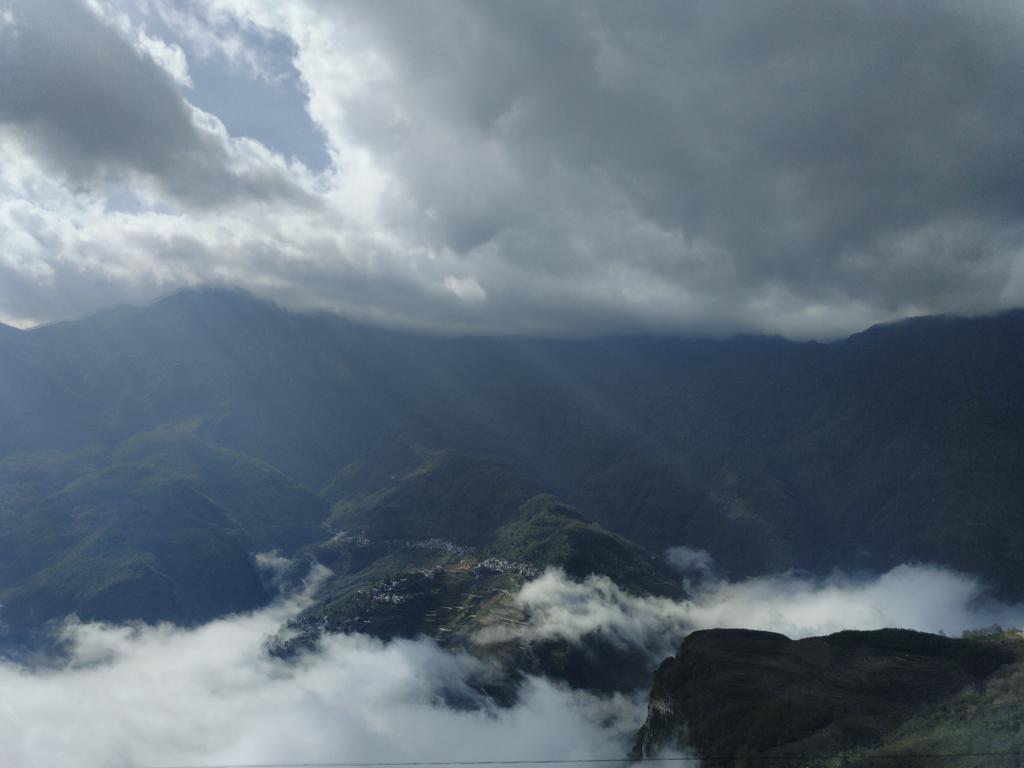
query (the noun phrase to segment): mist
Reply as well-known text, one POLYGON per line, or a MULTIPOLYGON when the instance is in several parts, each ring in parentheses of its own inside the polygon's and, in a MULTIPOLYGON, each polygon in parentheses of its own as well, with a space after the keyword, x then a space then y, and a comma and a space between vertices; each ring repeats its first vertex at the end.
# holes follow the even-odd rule
MULTIPOLYGON (((615 758, 625 754, 646 710, 645 692, 600 698, 539 678, 527 678, 513 707, 502 708, 477 688, 493 671, 468 654, 443 651, 429 640, 383 642, 360 634, 325 636, 317 650, 286 662, 267 655, 263 644, 291 616, 309 605, 326 570, 316 569, 303 592, 254 613, 227 617, 196 628, 67 622, 61 632, 68 656, 41 668, 0 661, 0 764, 11 768, 148 766, 358 761, 452 761, 615 758)), ((693 552, 673 557, 682 568, 696 569, 704 576, 685 601, 631 595, 600 575, 576 582, 554 569, 524 586, 515 598, 527 612, 527 624, 485 628, 476 641, 559 638, 575 643, 592 634, 650 654, 652 666, 673 652, 688 632, 710 627, 742 627, 775 630, 797 638, 840 630, 897 626, 952 634, 987 625, 1021 626, 1024 607, 987 600, 981 583, 973 577, 930 565, 903 565, 868 579, 839 574, 821 580, 792 572, 732 583, 715 578, 711 559, 693 552)))
POLYGON ((382 642, 359 634, 326 637, 318 650, 291 662, 272 658, 263 649, 264 640, 305 603, 300 597, 248 615, 231 616, 196 628, 68 623, 62 631, 70 653, 63 663, 38 670, 0 662, 0 763, 8 768, 93 767, 367 761, 495 760, 500 759, 620 757, 643 716, 643 700, 618 697, 599 699, 534 678, 523 686, 517 706, 501 709, 472 686, 487 670, 469 655, 444 652, 428 641, 382 642), (454 698, 461 704, 456 710, 444 703, 454 698))
POLYGON ((794 638, 822 635, 848 629, 864 630, 894 627, 958 636, 966 630, 986 628, 996 624, 1008 628, 1024 626, 1024 606, 1007 604, 988 598, 984 584, 978 578, 935 565, 903 564, 881 575, 857 576, 837 572, 826 578, 816 578, 805 573, 789 572, 729 583, 716 577, 710 555, 683 548, 668 551, 667 559, 685 573, 697 575, 696 583, 683 579, 692 597, 684 601, 631 595, 605 576, 593 575, 582 581, 571 580, 560 570, 552 569, 523 587, 516 598, 529 617, 523 626, 506 625, 484 629, 477 640, 484 644, 518 637, 532 640, 559 639, 575 642, 593 634, 622 647, 642 649, 657 661, 673 653, 686 633, 711 628, 745 628, 779 632, 794 638))

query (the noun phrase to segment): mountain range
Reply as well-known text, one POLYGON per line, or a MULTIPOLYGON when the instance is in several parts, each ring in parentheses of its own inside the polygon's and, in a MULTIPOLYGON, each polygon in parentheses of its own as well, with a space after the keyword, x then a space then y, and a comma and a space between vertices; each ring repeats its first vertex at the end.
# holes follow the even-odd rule
MULTIPOLYGON (((446 647, 469 648, 482 625, 523 622, 514 592, 549 565, 577 578, 602 573, 633 594, 679 598, 684 584, 662 555, 678 544, 708 552, 721 576, 735 579, 788 570, 878 572, 909 561, 936 563, 979 576, 998 598, 1024 598, 1024 311, 977 318, 925 317, 879 326, 829 344, 750 336, 717 339, 652 336, 589 338, 448 337, 362 326, 329 314, 298 314, 240 292, 204 289, 181 292, 144 308, 126 307, 30 330, 0 329, 0 648, 19 654, 49 642, 51 627, 70 613, 87 620, 195 623, 262 606, 319 562, 331 570, 315 601, 266 646, 276 656, 299 654, 325 633, 357 630, 388 638, 427 635, 446 647)), ((628 691, 648 685, 650 663, 597 636, 581 646, 558 640, 495 643, 487 652, 511 676, 540 672, 579 688, 628 691)), ((495 696, 515 696, 498 684, 495 696)))
POLYGON ((244 553, 263 548, 291 549, 318 540, 320 525, 341 508, 347 525, 409 527, 407 535, 482 542, 530 495, 549 493, 600 525, 656 552, 675 543, 706 549, 727 574, 743 576, 789 568, 879 570, 913 559, 939 563, 982 576, 1001 596, 1024 596, 1024 472, 1024 312, 974 319, 930 317, 881 326, 830 344, 750 337, 717 340, 658 337, 586 339, 444 338, 361 327, 332 316, 296 314, 240 293, 200 289, 181 293, 145 308, 119 308, 77 321, 0 334, 0 593, 7 625, 75 609, 89 616, 198 619, 265 600, 244 553), (220 585, 199 595, 187 584, 204 558, 178 573, 175 548, 207 553, 220 585), (439 455, 464 461, 427 496, 413 486, 450 464, 439 455))

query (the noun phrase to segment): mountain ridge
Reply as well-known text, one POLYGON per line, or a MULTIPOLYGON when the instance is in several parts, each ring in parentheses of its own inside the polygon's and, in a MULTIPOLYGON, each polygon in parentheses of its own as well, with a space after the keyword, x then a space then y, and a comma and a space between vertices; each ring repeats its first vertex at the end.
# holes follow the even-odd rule
MULTIPOLYGON (((241 548, 270 545, 302 508, 301 532, 283 548, 315 547, 339 502, 353 509, 374 494, 389 501, 396 520, 473 519, 503 491, 483 463, 470 463, 454 475, 477 495, 457 498, 461 508, 418 508, 400 492, 402 478, 435 456, 488 457, 536 494, 547 494, 609 533, 655 553, 681 544, 709 551, 723 575, 738 578, 796 568, 824 574, 836 568, 880 572, 910 560, 933 562, 978 575, 1001 596, 1024 598, 1024 523, 1018 513, 1024 490, 1024 316, 1019 310, 988 318, 906 320, 828 344, 746 336, 723 340, 647 336, 585 339, 434 337, 366 327, 330 315, 294 313, 238 291, 182 292, 145 308, 124 309, 0 338, 0 544, 0 559, 36 558, 39 573, 68 555, 28 535, 36 511, 60 503, 56 493, 90 471, 138 463, 130 447, 149 441, 167 471, 209 498, 219 487, 236 488, 239 496, 216 505, 229 510, 248 495, 231 479, 234 465, 269 483, 275 495, 307 501, 264 514, 258 526, 239 523, 229 536, 241 548), (196 474, 194 456, 208 456, 210 472, 196 474), (36 542, 40 548, 14 552, 18 540, 36 542)), ((138 467, 107 488, 109 507, 128 517, 142 510, 148 476, 138 467)), ((95 572, 154 553, 155 542, 102 555, 95 572)), ((0 583, 0 595, 35 582, 24 574, 0 583)), ((237 559, 237 583, 253 583, 254 566, 237 559)), ((167 604, 167 617, 199 620, 209 613, 183 614, 167 604)), ((489 541, 500 515, 473 534, 489 541)), ((224 606, 253 604, 225 594, 224 606)), ((373 517, 385 513, 375 502, 365 507, 373 517)), ((520 532, 540 536, 543 528, 529 525, 520 532)))
POLYGON ((72 318, 66 318, 21 329, 0 323, 0 327, 27 334, 117 314, 143 312, 159 308, 192 309, 205 300, 217 303, 227 300, 256 307, 271 308, 280 313, 293 316, 328 320, 358 329, 396 335, 455 340, 496 339, 538 341, 579 341, 617 339, 669 339, 716 342, 737 340, 776 341, 799 345, 831 345, 845 342, 865 334, 880 333, 912 326, 963 323, 984 323, 1008 318, 1024 320, 1024 307, 1012 307, 977 313, 957 313, 915 314, 870 324, 857 331, 827 339, 792 338, 777 332, 740 331, 720 333, 690 333, 682 331, 645 331, 606 332, 567 335, 487 334, 450 333, 389 326, 350 318, 342 314, 322 309, 304 310, 292 308, 238 287, 214 285, 202 285, 177 290, 142 304, 122 303, 72 318))

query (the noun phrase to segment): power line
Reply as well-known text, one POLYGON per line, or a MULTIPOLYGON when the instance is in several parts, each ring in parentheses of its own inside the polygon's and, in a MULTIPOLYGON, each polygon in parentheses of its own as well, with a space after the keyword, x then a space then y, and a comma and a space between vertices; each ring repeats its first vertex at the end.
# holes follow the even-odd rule
POLYGON ((705 761, 712 763, 734 763, 741 760, 753 763, 772 761, 801 761, 844 760, 853 761, 943 759, 959 759, 1008 757, 1023 758, 1024 751, 990 751, 986 752, 936 753, 836 755, 791 754, 735 757, 692 756, 659 757, 636 760, 629 758, 551 759, 513 760, 457 760, 388 762, 361 761, 278 763, 237 763, 190 765, 141 766, 137 768, 441 768, 454 767, 607 764, 630 765, 636 763, 681 763, 705 761))
MULTIPOLYGON (((193 766, 144 766, 138 768, 434 768, 452 766, 507 766, 597 764, 631 764, 639 761, 624 757, 619 758, 569 759, 499 760, 431 761, 385 762, 318 762, 294 763, 225 764, 193 766)), ((681 756, 669 758, 650 758, 642 761, 649 762, 696 761, 700 759, 694 756, 681 756)))

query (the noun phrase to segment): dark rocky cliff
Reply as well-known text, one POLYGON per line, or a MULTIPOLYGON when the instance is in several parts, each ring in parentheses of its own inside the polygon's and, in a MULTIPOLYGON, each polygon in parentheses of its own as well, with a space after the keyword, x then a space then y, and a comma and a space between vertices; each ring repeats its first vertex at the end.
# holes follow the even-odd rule
POLYGON ((868 748, 923 708, 968 687, 980 685, 993 672, 1016 659, 1012 650, 982 641, 953 639, 906 630, 852 631, 794 641, 780 634, 749 630, 708 630, 693 633, 683 642, 677 655, 666 660, 656 673, 650 697, 648 717, 635 739, 635 757, 648 757, 665 748, 695 748, 709 767, 733 765, 737 759, 807 755, 833 755, 846 750, 868 748))

